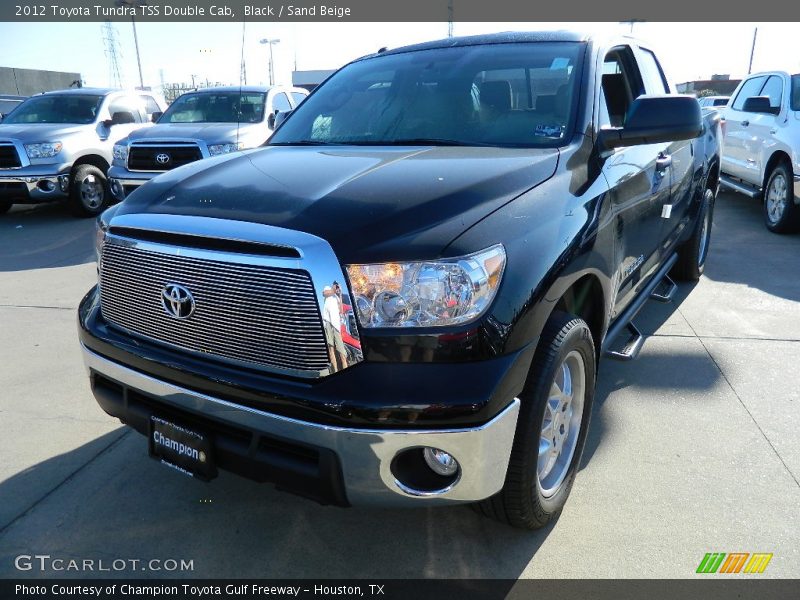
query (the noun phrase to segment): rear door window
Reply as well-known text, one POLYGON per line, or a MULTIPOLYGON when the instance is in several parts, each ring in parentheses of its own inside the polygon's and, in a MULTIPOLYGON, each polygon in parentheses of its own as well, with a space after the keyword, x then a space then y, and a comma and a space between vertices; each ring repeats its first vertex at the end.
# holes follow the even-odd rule
POLYGON ((771 108, 780 108, 781 106, 783 90, 783 81, 781 77, 774 75, 769 77, 759 95, 769 97, 771 108))

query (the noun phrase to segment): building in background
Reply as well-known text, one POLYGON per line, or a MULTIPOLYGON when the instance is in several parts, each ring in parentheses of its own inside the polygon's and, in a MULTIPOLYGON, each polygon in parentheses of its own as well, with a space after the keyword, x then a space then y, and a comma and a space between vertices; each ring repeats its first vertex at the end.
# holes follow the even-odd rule
POLYGON ((316 70, 294 71, 292 73, 292 85, 296 87, 300 87, 311 91, 320 84, 332 74, 335 72, 335 69, 330 69, 326 70, 316 70))
POLYGON ((741 80, 737 79, 730 79, 729 74, 714 74, 707 80, 697 80, 677 84, 677 92, 687 94, 693 94, 699 97, 713 95, 726 96, 730 96, 739 84, 741 80))
POLYGON ((0 94, 28 96, 48 91, 67 89, 71 87, 79 87, 83 84, 81 74, 77 72, 64 72, 6 67, 0 67, 0 94))

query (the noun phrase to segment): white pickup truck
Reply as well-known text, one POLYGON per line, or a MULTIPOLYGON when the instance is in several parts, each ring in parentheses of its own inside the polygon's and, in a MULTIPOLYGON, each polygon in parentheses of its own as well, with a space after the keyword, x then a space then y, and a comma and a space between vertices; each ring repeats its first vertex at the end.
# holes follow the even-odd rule
POLYGON ((793 75, 783 72, 765 72, 749 76, 740 83, 727 106, 722 111, 723 146, 720 183, 726 187, 763 200, 765 225, 771 232, 788 233, 800 230, 800 74, 793 75))

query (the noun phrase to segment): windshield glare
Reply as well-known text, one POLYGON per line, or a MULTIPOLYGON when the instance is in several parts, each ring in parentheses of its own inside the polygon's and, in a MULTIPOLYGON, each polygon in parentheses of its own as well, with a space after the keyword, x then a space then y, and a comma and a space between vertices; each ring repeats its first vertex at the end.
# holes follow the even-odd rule
POLYGON ((271 144, 388 144, 439 143, 443 145, 552 146, 564 144, 569 132, 584 43, 526 43, 522 44, 495 44, 425 50, 376 57, 352 63, 335 74, 301 105, 271 139, 271 144))
POLYGON ((3 120, 3 124, 45 123, 62 124, 90 124, 96 120, 103 97, 98 95, 68 95, 47 95, 32 97, 25 101, 3 120))
POLYGON ((158 122, 163 123, 256 123, 264 120, 265 93, 241 93, 237 92, 215 93, 204 92, 184 94, 177 99, 171 105, 158 122))

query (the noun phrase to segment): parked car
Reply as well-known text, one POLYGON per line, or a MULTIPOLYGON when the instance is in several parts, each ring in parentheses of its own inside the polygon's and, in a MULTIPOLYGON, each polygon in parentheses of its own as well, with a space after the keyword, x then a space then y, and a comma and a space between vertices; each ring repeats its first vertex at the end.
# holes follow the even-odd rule
POLYGON ((800 230, 800 74, 793 75, 783 72, 765 72, 749 76, 740 83, 733 95, 733 101, 722 111, 724 139, 721 167, 721 185, 762 201, 764 222, 768 230, 777 233, 788 233, 800 230))
POLYGON ((121 200, 138 187, 160 173, 202 159, 262 145, 274 131, 276 113, 293 110, 309 93, 301 88, 274 86, 234 86, 203 89, 181 95, 158 120, 154 127, 137 131, 119 142, 114 149, 114 161, 109 174, 111 189, 117 199, 121 200))
POLYGON ((0 214, 8 211, 14 203, 36 203, 66 198, 75 216, 96 216, 109 205, 111 198, 107 185, 106 174, 112 159, 113 145, 136 129, 149 126, 151 114, 163 110, 163 102, 150 92, 89 88, 49 92, 31 97, 19 106, 0 123, 0 214))
POLYGON ((0 95, 0 122, 15 108, 24 101, 28 97, 22 96, 18 96, 0 95))
POLYGON ((382 52, 352 62, 334 74, 285 119, 266 147, 200 161, 157 177, 101 216, 98 223, 99 283, 79 304, 79 336, 94 395, 102 409, 148 437, 149 455, 185 474, 208 480, 223 468, 326 503, 422 506, 477 502, 482 513, 522 528, 542 527, 559 513, 570 493, 586 439, 601 352, 625 361, 636 357, 644 340, 632 320, 649 297, 668 302, 676 290, 668 274, 693 281, 701 276, 708 252, 719 167, 718 114, 703 115, 695 97, 673 95, 654 53, 627 37, 606 42, 564 31, 453 38, 382 52), (358 350, 343 334, 342 318, 357 329, 358 350))
POLYGON ((729 96, 706 96, 698 99, 698 100, 702 108, 709 108, 720 109, 727 105, 730 98, 729 96))

